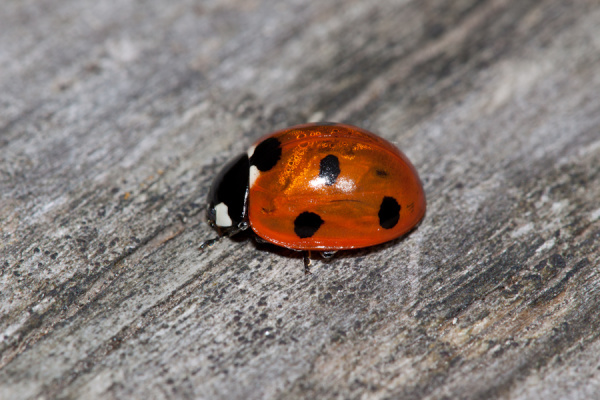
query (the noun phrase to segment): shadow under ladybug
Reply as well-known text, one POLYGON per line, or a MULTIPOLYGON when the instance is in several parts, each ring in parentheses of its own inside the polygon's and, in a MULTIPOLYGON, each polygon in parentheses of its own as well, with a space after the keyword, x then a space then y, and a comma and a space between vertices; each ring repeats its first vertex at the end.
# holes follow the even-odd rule
POLYGON ((201 249, 209 247, 224 237, 229 237, 251 228, 259 242, 269 243, 303 253, 305 274, 310 274, 311 252, 317 251, 328 260, 339 250, 357 249, 376 245, 396 239, 412 230, 424 217, 426 207, 425 196, 418 174, 406 156, 391 143, 363 129, 348 125, 332 123, 298 125, 275 132, 262 138, 245 153, 239 155, 224 166, 213 182, 207 200, 207 217, 210 225, 217 230, 219 237, 202 242, 201 249))

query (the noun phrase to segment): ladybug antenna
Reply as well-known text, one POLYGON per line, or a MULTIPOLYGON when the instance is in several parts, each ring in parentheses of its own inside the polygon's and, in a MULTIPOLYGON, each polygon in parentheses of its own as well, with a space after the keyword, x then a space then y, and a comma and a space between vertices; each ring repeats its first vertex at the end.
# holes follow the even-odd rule
POLYGON ((225 236, 217 236, 217 237, 207 240, 201 243, 199 250, 205 250, 205 249, 210 247, 223 238, 225 236))
POLYGON ((218 230, 219 236, 213 238, 205 241, 200 244, 199 250, 203 250, 210 247, 225 237, 230 237, 242 231, 246 230, 249 226, 248 222, 244 220, 237 225, 233 228, 229 228, 226 230, 222 230, 211 221, 209 221, 210 225, 218 230))

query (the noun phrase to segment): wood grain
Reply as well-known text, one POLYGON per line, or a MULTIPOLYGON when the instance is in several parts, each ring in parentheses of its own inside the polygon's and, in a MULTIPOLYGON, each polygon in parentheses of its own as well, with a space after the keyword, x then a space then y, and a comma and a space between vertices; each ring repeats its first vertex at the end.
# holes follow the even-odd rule
POLYGON ((357 398, 390 399, 590 398, 600 392, 600 275, 600 2, 596 1, 525 0, 395 1, 206 1, 43 1, 5 1, 0 17, 0 399, 138 398, 229 399, 357 398), (214 235, 204 220, 204 201, 212 178, 222 164, 264 134, 293 124, 330 119, 363 127, 397 144, 415 164, 425 184, 429 209, 421 226, 406 238, 371 249, 343 253, 330 261, 316 260, 313 276, 304 277, 299 254, 254 242, 249 236, 224 240, 202 252, 198 244, 214 235))

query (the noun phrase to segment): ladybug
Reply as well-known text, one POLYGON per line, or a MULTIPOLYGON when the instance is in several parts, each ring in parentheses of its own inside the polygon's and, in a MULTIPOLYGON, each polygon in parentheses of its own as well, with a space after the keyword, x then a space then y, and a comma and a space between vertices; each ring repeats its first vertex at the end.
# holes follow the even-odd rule
POLYGON ((424 216, 426 207, 425 194, 416 170, 405 155, 391 143, 363 129, 350 125, 334 123, 318 123, 293 126, 264 136, 245 153, 238 156, 225 165, 215 178, 208 195, 207 215, 209 222, 219 233, 219 237, 205 242, 201 247, 205 248, 225 236, 231 236, 250 227, 261 241, 304 252, 305 273, 310 273, 310 251, 319 251, 328 259, 338 250, 353 249, 376 245, 402 236, 418 224, 424 216))

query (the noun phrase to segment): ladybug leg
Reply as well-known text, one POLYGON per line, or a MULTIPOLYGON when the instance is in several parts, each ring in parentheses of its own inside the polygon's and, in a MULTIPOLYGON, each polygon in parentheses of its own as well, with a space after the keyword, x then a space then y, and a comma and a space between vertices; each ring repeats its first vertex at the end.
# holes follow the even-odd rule
POLYGON ((323 258, 325 259, 329 259, 333 257, 337 251, 333 250, 335 251, 323 251, 320 253, 323 258))
POLYGON ((269 243, 269 242, 263 239, 257 235, 255 235, 255 241, 259 244, 264 244, 269 243))
POLYGON ((311 262, 310 258, 311 254, 311 251, 309 250, 307 251, 303 251, 304 271, 305 275, 309 275, 312 274, 310 270, 311 262))

